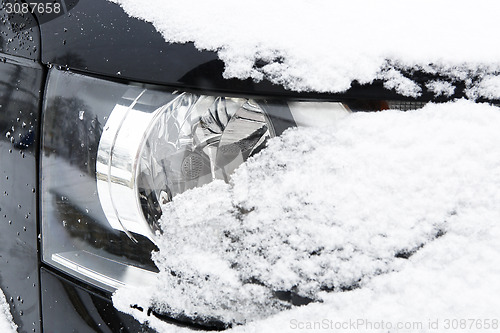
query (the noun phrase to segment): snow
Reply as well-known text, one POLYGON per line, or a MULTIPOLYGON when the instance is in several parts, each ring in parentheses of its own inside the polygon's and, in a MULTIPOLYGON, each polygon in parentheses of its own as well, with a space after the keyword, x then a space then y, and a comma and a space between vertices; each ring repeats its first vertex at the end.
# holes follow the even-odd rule
POLYGON ((496 99, 500 98, 500 77, 492 75, 486 75, 476 87, 469 89, 469 95, 474 98, 481 97, 492 99, 496 99))
MULTIPOLYGON (((197 318, 215 318, 232 324, 234 332, 286 332, 309 331, 318 324, 330 324, 338 331, 350 331, 334 325, 365 321, 355 330, 375 332, 396 332, 395 323, 421 323, 422 327, 406 331, 433 331, 430 322, 439 324, 439 330, 445 330, 446 320, 474 319, 499 323, 500 287, 500 156, 500 109, 490 105, 461 100, 444 104, 429 104, 422 109, 408 112, 392 110, 373 113, 358 112, 339 119, 335 125, 323 128, 295 128, 270 141, 266 149, 250 159, 237 170, 229 184, 218 181, 176 196, 172 203, 163 206, 162 233, 158 241, 159 251, 152 255, 160 271, 155 284, 119 289, 113 297, 114 306, 162 332, 188 331, 133 309, 131 305, 197 318), (273 296, 274 291, 287 291, 314 302, 301 306, 294 306, 273 296)), ((478 326, 469 326, 465 331, 478 331, 478 326)))
MULTIPOLYGON (((160 271, 155 284, 119 289, 112 298, 116 307, 163 332, 186 331, 131 308, 130 304, 176 315, 217 320, 232 324, 235 332, 284 332, 309 331, 318 324, 340 324, 363 320, 385 325, 356 327, 361 331, 398 331, 386 324, 421 323, 418 331, 446 330, 446 320, 475 319, 498 323, 500 303, 500 247, 499 243, 500 199, 500 110, 493 106, 461 100, 440 105, 430 104, 418 111, 405 112, 393 110, 376 113, 354 113, 325 128, 291 129, 269 142, 268 147, 239 168, 228 185, 220 180, 177 196, 172 203, 163 206, 162 233, 158 238, 159 251, 151 254, 160 271), (310 304, 293 307, 285 298, 292 297, 310 304)), ((356 81, 362 84, 382 80, 385 87, 406 96, 419 97, 425 88, 436 96, 451 97, 462 83, 468 98, 500 99, 500 49, 491 39, 500 28, 498 0, 456 1, 339 0, 169 1, 114 0, 130 15, 152 23, 169 43, 193 42, 198 49, 216 51, 225 65, 224 77, 270 81, 293 91, 343 92, 356 81), (414 70, 430 75, 422 85, 410 78, 414 70)), ((479 326, 468 326, 464 331, 477 331, 479 326)))
POLYGON ((0 290, 0 332, 6 333, 17 332, 17 326, 13 321, 9 306, 5 298, 5 296, 2 290, 0 290))
MULTIPOLYGON (((168 42, 175 43, 193 42, 198 49, 216 51, 225 65, 224 77, 229 78, 251 78, 257 81, 265 79, 295 91, 339 92, 347 90, 353 82, 367 83, 377 79, 385 80, 387 87, 409 96, 418 96, 421 92, 404 72, 418 69, 428 73, 441 73, 453 86, 457 80, 476 77, 465 82, 469 98, 479 95, 475 92, 487 85, 490 76, 497 77, 500 67, 500 50, 492 38, 500 29, 500 22, 497 17, 500 5, 497 0, 413 0, 409 1, 389 0, 259 0, 245 1, 219 0, 206 1, 192 0, 153 0, 145 2, 141 0, 111 0, 120 5, 130 15, 152 23, 168 42)), ((437 89, 438 96, 443 93, 442 89, 437 89)), ((448 92, 453 88, 447 87, 444 91, 448 92)))
POLYGON ((426 85, 429 91, 434 92, 435 96, 439 96, 443 95, 449 97, 453 95, 455 91, 455 87, 450 83, 445 81, 438 80, 434 80, 427 83, 426 85))

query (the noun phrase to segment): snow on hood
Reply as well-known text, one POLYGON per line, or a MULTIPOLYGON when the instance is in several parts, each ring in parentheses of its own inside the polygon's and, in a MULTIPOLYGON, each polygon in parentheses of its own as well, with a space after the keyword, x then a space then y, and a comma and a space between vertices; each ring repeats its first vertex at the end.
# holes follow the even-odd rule
POLYGON ((420 110, 410 112, 388 111, 373 113, 354 113, 340 120, 334 127, 289 129, 280 137, 270 140, 267 148, 237 169, 230 184, 218 181, 176 196, 172 203, 163 206, 162 235, 153 258, 160 271, 156 284, 118 290, 113 298, 114 306, 163 331, 182 330, 131 309, 133 305, 190 317, 215 318, 229 323, 246 324, 234 327, 236 331, 261 332, 295 331, 293 323, 327 319, 346 320, 360 318, 401 321, 437 319, 471 317, 490 318, 499 306, 500 282, 500 153, 500 109, 489 105, 458 101, 440 105, 430 104, 420 110), (306 306, 294 307, 285 298, 296 298, 313 302, 306 306))
POLYGON ((485 96, 490 98, 499 97, 499 91, 481 91, 481 77, 496 76, 500 67, 500 50, 494 37, 500 29, 500 22, 496 14, 500 11, 500 3, 495 0, 412 0, 408 1, 392 0, 259 0, 245 1, 223 0, 208 1, 190 0, 151 0, 146 2, 141 0, 112 0, 120 5, 130 15, 152 23, 168 42, 177 43, 194 42, 198 49, 216 51, 225 64, 225 78, 252 78, 257 81, 265 79, 295 91, 341 92, 347 90, 355 80, 361 83, 372 82, 375 78, 384 80, 386 87, 410 96, 419 96, 421 88, 402 74, 405 69, 417 69, 431 73, 439 72, 451 80, 476 77, 479 83, 466 80, 469 97, 485 96))

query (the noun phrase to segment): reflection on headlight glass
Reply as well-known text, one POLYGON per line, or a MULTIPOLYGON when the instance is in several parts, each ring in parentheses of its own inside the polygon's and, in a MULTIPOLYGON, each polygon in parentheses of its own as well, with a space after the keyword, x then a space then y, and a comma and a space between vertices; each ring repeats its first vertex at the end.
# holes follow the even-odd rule
POLYGON ((229 180, 231 173, 250 156, 263 148, 267 139, 274 135, 274 130, 269 119, 257 102, 248 99, 202 96, 186 93, 178 95, 171 101, 151 111, 149 107, 144 107, 146 101, 160 101, 156 96, 159 92, 141 91, 128 108, 118 105, 114 109, 105 125, 100 141, 97 158, 97 185, 100 201, 110 224, 116 229, 124 231, 131 239, 135 240, 132 233, 144 235, 154 241, 154 233, 159 230, 157 222, 161 214, 160 203, 168 203, 174 196, 187 190, 210 182, 215 179, 229 180))
POLYGON ((290 127, 302 124, 308 126, 329 125, 348 113, 343 104, 334 102, 286 102, 273 99, 228 97, 155 90, 133 85, 122 84, 53 69, 49 73, 48 87, 44 106, 41 161, 42 169, 42 187, 41 200, 43 261, 87 282, 111 291, 122 285, 142 283, 157 270, 150 257, 159 229, 157 222, 161 214, 161 204, 168 203, 178 194, 218 179, 229 181, 234 170, 251 156, 256 154, 265 147, 266 141, 290 127))

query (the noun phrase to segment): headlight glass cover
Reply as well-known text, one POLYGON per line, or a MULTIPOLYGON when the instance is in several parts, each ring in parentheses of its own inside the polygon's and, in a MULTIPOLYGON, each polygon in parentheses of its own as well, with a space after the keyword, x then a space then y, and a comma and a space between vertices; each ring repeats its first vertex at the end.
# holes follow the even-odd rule
POLYGON ((349 112, 341 102, 306 102, 178 92, 157 87, 114 82, 52 68, 50 72, 43 111, 41 159, 41 176, 42 258, 44 262, 92 285, 111 291, 124 285, 142 284, 155 277, 157 269, 151 259, 151 252, 156 249, 155 238, 162 236, 157 222, 161 215, 161 204, 167 204, 175 195, 218 179, 229 181, 233 171, 247 159, 264 148, 267 140, 281 133, 287 128, 299 125, 311 126, 331 124, 349 112))
POLYGON ((97 158, 97 182, 99 196, 108 220, 114 228, 125 232, 134 240, 132 233, 140 234, 146 236, 154 241, 154 233, 159 230, 157 222, 161 214, 160 203, 166 204, 176 195, 190 189, 210 182, 214 179, 223 179, 228 181, 232 172, 251 155, 263 148, 267 139, 275 135, 274 130, 264 111, 255 101, 247 99, 196 95, 189 93, 181 93, 171 101, 152 112, 139 106, 139 102, 143 102, 151 92, 142 90, 132 106, 124 110, 115 109, 111 114, 104 128, 100 141, 97 158))

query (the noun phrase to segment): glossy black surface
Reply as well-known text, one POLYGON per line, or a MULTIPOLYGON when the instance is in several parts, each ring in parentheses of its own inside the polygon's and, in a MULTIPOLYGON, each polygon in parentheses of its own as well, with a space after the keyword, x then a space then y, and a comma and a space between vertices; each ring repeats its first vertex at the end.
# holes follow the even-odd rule
POLYGON ((12 314, 20 332, 40 332, 39 284, 38 275, 39 263, 37 249, 38 238, 37 219, 37 174, 38 128, 41 91, 44 77, 41 66, 29 60, 14 59, 7 56, 6 61, 0 63, 0 230, 0 287, 4 292, 10 306, 12 314))
POLYGON ((182 78, 200 66, 209 63, 217 62, 216 54, 197 51, 192 44, 179 45, 167 44, 151 24, 130 17, 117 5, 104 0, 87 0, 81 1, 65 15, 52 20, 42 25, 43 43, 42 59, 44 63, 51 63, 101 74, 143 81, 179 84, 183 84, 182 78))
POLYGON ((59 333, 80 332, 78 333, 91 332, 98 332, 109 333, 114 332, 127 333, 150 332, 149 328, 141 324, 130 316, 122 313, 115 309, 108 297, 104 296, 96 291, 85 289, 80 285, 62 277, 58 274, 42 268, 40 273, 41 275, 41 282, 43 286, 42 297, 44 332, 59 333))
MULTIPOLYGON (((361 86, 354 82, 351 89, 341 94, 299 94, 285 89, 266 80, 256 83, 250 80, 223 79, 224 64, 218 58, 216 53, 205 51, 199 52, 192 43, 180 44, 168 44, 151 24, 128 16, 119 6, 106 0, 80 0, 68 13, 41 25, 42 41, 42 61, 92 73, 128 80, 168 85, 178 87, 244 94, 284 96, 311 98, 380 100, 381 99, 410 99, 383 88, 382 82, 376 81, 370 85, 361 86)), ((436 98, 425 89, 425 83, 437 77, 418 72, 404 73, 420 83, 423 93, 419 100, 444 100, 444 97, 436 98)), ((459 83, 455 94, 451 98, 463 96, 463 88, 459 83)), ((256 62, 255 67, 263 66, 256 62)))
MULTIPOLYGON (((5 7, 6 1, 2 1, 0 4, 0 53, 4 53, 10 55, 18 56, 35 60, 39 59, 40 53, 40 35, 36 19, 30 14, 18 14, 8 13, 5 7)), ((9 3, 20 3, 20 0, 10 0, 9 3)))

